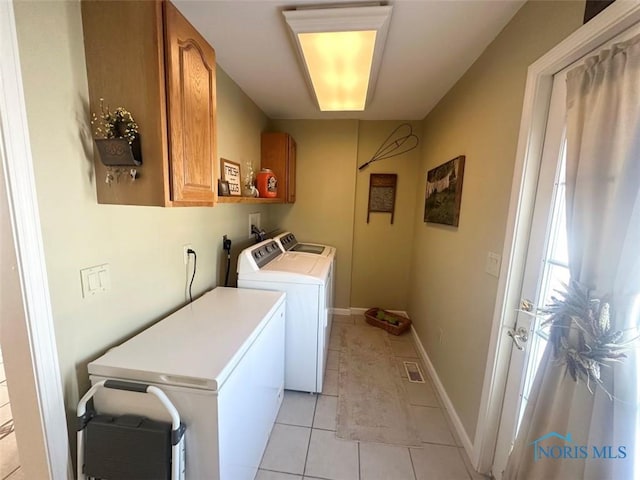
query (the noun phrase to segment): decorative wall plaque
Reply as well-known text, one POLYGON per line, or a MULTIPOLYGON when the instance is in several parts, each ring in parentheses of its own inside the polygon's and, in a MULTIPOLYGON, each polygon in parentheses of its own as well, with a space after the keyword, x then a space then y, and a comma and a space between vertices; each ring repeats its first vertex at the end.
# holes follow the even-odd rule
POLYGON ((221 165, 221 179, 228 182, 229 188, 229 196, 242 196, 241 181, 241 171, 239 163, 222 158, 220 159, 221 165))
POLYGON ((370 212, 379 213, 391 213, 390 223, 393 224, 394 216, 397 179, 397 174, 370 174, 370 181, 367 220, 369 224, 370 212))

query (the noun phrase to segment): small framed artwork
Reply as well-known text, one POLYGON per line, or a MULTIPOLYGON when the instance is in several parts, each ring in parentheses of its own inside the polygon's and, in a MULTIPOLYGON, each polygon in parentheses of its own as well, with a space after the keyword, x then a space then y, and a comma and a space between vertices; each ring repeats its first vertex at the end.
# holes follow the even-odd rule
POLYGON ((371 212, 391 213, 390 222, 393 225, 394 217, 397 178, 397 174, 370 174, 369 196, 367 216, 367 223, 369 223, 371 212))
POLYGON ((230 194, 229 185, 228 181, 222 180, 218 180, 218 195, 221 196, 229 196, 230 194))
POLYGON ((240 164, 223 158, 221 158, 221 180, 228 182, 229 195, 234 196, 242 196, 241 183, 241 175, 240 164))
POLYGON ((459 156, 439 166, 428 171, 427 176, 425 200, 424 222, 448 225, 457 227, 459 223, 459 219, 465 160, 465 156, 459 156))

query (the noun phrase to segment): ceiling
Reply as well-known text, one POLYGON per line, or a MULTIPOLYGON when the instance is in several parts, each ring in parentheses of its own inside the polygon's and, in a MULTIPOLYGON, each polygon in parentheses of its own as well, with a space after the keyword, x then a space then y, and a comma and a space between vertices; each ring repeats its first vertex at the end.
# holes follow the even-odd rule
POLYGON ((384 3, 394 6, 376 89, 372 99, 364 112, 320 112, 309 90, 282 12, 295 6, 336 4, 335 0, 300 0, 292 2, 273 0, 173 0, 178 8, 216 50, 217 62, 240 87, 271 119, 308 119, 353 118, 372 120, 421 120, 467 70, 523 4, 524 0, 397 0, 384 3))

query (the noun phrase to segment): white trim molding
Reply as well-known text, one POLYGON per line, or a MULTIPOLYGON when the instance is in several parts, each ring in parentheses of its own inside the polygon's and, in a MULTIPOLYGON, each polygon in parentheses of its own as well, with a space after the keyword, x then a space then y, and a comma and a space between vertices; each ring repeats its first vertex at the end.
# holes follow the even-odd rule
POLYGON ((430 376, 433 382, 446 414, 455 429, 458 436, 469 458, 470 458, 473 451, 473 445, 452 402, 449 397, 444 386, 439 378, 438 374, 427 353, 414 327, 411 325, 411 331, 420 356, 424 362, 430 376))
MULTIPOLYGON (((365 312, 370 309, 368 308, 356 307, 351 307, 350 310, 350 314, 353 315, 360 315, 364 316, 365 312)), ((408 314, 406 311, 396 310, 385 310, 390 313, 391 313, 407 318, 409 318, 408 314)))
POLYGON ((22 292, 35 381, 50 478, 56 480, 71 478, 71 465, 61 378, 56 345, 41 231, 25 105, 13 6, 12 2, 0 1, 0 144, 6 181, 6 188, 22 292))
POLYGON ((352 314, 350 309, 348 308, 331 308, 330 311, 331 314, 336 315, 344 316, 348 316, 352 314))
POLYGON ((482 394, 471 458, 474 466, 479 472, 489 472, 492 466, 506 382, 511 343, 503 331, 519 303, 527 244, 530 233, 534 200, 553 80, 554 75, 636 23, 640 21, 640 1, 618 0, 589 22, 580 28, 529 67, 526 84, 510 201, 502 258, 509 260, 502 263, 499 280, 482 394))

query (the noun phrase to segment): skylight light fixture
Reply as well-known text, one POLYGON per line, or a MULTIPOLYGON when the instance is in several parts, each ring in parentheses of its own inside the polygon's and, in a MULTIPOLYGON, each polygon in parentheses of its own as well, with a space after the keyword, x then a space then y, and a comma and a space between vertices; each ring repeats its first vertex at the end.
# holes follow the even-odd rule
POLYGON ((301 8, 283 12, 286 21, 291 29, 305 72, 308 83, 314 94, 321 111, 360 111, 364 110, 374 91, 388 29, 392 6, 370 5, 352 6, 323 8, 301 8))

